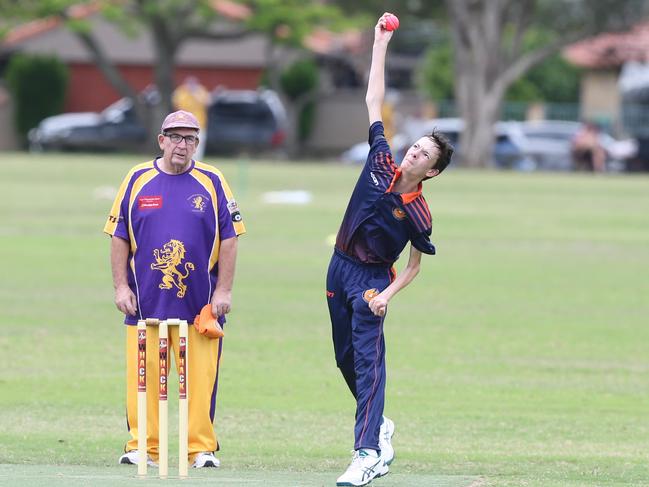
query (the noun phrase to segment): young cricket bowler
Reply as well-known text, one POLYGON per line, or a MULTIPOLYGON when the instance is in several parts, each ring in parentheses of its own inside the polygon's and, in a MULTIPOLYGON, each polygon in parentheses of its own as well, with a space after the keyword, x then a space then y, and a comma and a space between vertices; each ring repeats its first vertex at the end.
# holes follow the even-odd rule
POLYGON ((385 91, 384 70, 387 47, 398 23, 386 12, 376 23, 372 58, 366 98, 370 125, 369 132, 370 151, 352 195, 336 239, 335 250, 329 265, 326 288, 336 362, 356 401, 355 445, 351 464, 337 480, 337 486, 362 486, 388 473, 394 454, 391 442, 395 423, 383 416, 386 375, 383 325, 390 299, 414 279, 420 268, 421 253, 435 254, 435 248, 431 242, 431 214, 422 193, 422 182, 440 174, 450 162, 453 150, 447 139, 435 132, 419 139, 409 148, 400 166, 396 165, 384 134, 381 111, 385 91), (409 241, 411 245, 408 263, 402 273, 395 277, 393 265, 409 241))

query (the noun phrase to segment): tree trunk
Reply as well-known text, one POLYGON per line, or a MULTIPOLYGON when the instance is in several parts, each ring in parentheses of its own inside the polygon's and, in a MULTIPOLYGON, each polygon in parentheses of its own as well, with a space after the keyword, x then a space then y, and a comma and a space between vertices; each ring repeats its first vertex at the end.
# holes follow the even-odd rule
POLYGON ((494 125, 499 120, 502 95, 493 86, 489 87, 484 79, 477 72, 472 75, 465 73, 465 79, 461 86, 465 89, 464 93, 458 93, 458 97, 464 101, 459 104, 460 117, 464 120, 465 124, 459 143, 459 153, 462 163, 470 167, 485 167, 491 165, 493 161, 494 131, 494 125))
POLYGON ((451 19, 455 67, 456 96, 459 114, 466 124, 459 145, 460 161, 471 167, 487 166, 492 160, 494 141, 493 127, 499 118, 502 103, 508 87, 533 67, 564 46, 601 30, 608 24, 615 30, 619 30, 633 18, 632 12, 639 14, 643 9, 634 2, 616 2, 615 15, 610 15, 613 3, 589 2, 540 2, 534 0, 445 0, 451 19), (563 18, 563 29, 554 40, 541 47, 527 51, 522 47, 525 34, 534 28, 533 18, 540 11, 544 12, 543 20, 537 20, 537 24, 550 23, 559 16, 569 17, 570 23, 563 18), (572 3, 574 8, 566 8, 572 3))
MULTIPOLYGON (((469 167, 485 167, 493 164, 494 135, 493 128, 498 119, 497 112, 487 107, 476 106, 476 110, 480 113, 476 113, 472 116, 465 114, 461 116, 467 121, 460 142, 460 156, 464 164, 469 167)), ((488 105, 490 101, 485 101, 484 105, 488 105)))
POLYGON ((465 126, 459 142, 459 156, 462 164, 472 167, 483 167, 491 164, 494 142, 493 126, 499 117, 505 86, 500 77, 502 64, 500 44, 503 24, 502 9, 505 4, 501 2, 490 4, 460 0, 448 0, 447 4, 453 16, 452 29, 455 54, 456 98, 458 104, 460 117, 464 120, 465 126))
POLYGON ((155 141, 155 135, 159 132, 161 124, 167 114, 173 111, 172 95, 175 87, 174 82, 175 58, 177 52, 182 42, 181 40, 174 38, 174 33, 170 31, 169 25, 161 18, 153 17, 150 22, 156 54, 156 63, 154 67, 154 81, 159 94, 159 103, 149 107, 150 111, 150 120, 148 126, 151 140, 155 141))

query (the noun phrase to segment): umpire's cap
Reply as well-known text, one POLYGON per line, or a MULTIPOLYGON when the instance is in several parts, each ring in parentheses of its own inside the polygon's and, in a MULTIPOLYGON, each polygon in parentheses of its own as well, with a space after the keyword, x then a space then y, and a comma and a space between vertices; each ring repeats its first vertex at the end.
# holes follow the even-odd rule
POLYGON ((189 128, 193 129, 200 130, 199 124, 195 116, 190 112, 182 110, 178 110, 169 114, 165 119, 161 127, 161 131, 164 132, 169 129, 176 128, 189 128))

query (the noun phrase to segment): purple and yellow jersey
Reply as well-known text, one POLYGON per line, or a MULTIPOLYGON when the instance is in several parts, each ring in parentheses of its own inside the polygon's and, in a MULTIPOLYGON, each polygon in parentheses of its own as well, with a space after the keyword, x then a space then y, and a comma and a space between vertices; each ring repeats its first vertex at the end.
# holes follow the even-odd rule
POLYGON ((435 255, 435 248, 429 240, 432 232, 430 211, 421 191, 422 185, 413 193, 401 194, 391 191, 402 173, 394 162, 392 154, 384 135, 383 122, 374 122, 369 129, 370 152, 351 197, 336 240, 336 249, 362 263, 392 265, 397 259, 409 240, 421 252, 435 255))
POLYGON ((129 241, 128 282, 137 299, 137 316, 125 316, 125 323, 132 325, 145 318, 178 318, 192 322, 202 307, 209 302, 216 286, 220 242, 244 233, 245 229, 237 204, 227 183, 221 172, 209 165, 192 161, 190 168, 182 174, 174 175, 163 173, 155 160, 134 167, 123 180, 104 229, 104 233, 129 241))

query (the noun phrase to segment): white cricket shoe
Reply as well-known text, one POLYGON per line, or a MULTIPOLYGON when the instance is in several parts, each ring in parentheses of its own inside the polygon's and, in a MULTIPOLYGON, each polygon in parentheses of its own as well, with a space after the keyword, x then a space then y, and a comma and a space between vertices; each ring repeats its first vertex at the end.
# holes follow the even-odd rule
POLYGON ((337 480, 336 486, 350 486, 357 487, 367 485, 374 479, 385 475, 389 472, 389 468, 375 450, 365 449, 361 449, 353 452, 351 463, 345 472, 337 480))
POLYGON ((395 430, 394 422, 383 415, 383 421, 380 427, 379 438, 379 447, 381 451, 381 457, 386 464, 389 465, 393 462, 395 454, 394 449, 391 443, 391 439, 395 430))
MULTIPOLYGON (((118 464, 128 464, 137 465, 139 461, 139 450, 132 450, 123 454, 119 459, 118 464)), ((152 458, 147 455, 147 465, 153 467, 158 467, 158 464, 154 462, 152 458)))
POLYGON ((196 456, 191 468, 198 468, 211 467, 218 468, 220 465, 220 460, 216 458, 212 452, 201 452, 196 456))

